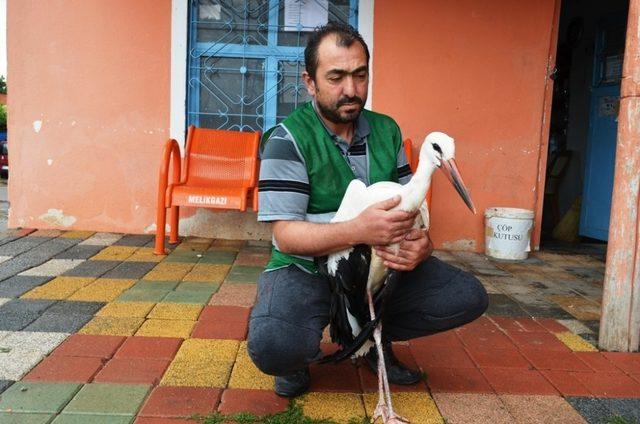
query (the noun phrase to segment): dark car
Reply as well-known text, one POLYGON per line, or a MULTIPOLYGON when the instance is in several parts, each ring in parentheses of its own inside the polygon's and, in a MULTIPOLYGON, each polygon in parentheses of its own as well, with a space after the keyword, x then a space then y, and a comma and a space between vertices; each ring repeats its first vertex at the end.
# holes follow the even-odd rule
POLYGON ((8 176, 9 165, 8 162, 8 145, 7 140, 0 140, 0 175, 4 176, 4 177, 8 176))

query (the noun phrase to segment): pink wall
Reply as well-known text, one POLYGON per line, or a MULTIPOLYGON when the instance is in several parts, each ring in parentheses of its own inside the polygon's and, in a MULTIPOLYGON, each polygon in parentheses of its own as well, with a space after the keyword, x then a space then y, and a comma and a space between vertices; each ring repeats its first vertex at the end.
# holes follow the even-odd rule
POLYGON ((546 129, 543 122, 545 94, 546 74, 550 56, 554 18, 555 0, 495 0, 482 2, 475 0, 375 0, 373 109, 395 116, 405 136, 421 142, 427 133, 436 130, 447 132, 457 140, 457 161, 479 213, 473 217, 443 175, 434 177, 432 216, 432 234, 437 246, 481 250, 484 243, 484 209, 494 206, 509 206, 537 210, 542 187, 538 182, 538 163, 546 158, 546 129))
POLYGON ((169 133, 171 0, 46 0, 21 0, 8 2, 8 60, 12 94, 9 99, 10 167, 9 199, 11 205, 9 223, 10 227, 69 228, 141 233, 154 220, 157 174, 161 148, 169 133))

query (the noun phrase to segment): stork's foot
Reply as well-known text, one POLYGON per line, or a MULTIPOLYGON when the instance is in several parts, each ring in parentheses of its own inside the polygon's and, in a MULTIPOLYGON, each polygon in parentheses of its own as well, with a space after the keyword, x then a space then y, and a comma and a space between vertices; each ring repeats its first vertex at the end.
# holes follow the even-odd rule
POLYGON ((394 412, 389 412, 388 406, 384 403, 378 403, 374 412, 371 422, 374 423, 381 417, 383 424, 396 424, 409 423, 409 421, 394 412))

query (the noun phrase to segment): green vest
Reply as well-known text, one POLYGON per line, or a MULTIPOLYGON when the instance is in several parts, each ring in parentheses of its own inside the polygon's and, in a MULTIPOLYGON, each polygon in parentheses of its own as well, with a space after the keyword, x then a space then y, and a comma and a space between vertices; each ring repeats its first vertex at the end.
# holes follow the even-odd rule
MULTIPOLYGON (((308 175, 310 191, 307 213, 310 217, 321 214, 336 213, 349 184, 356 177, 315 111, 310 102, 298 108, 280 124, 292 137, 304 159, 308 175)), ((382 181, 398 182, 397 165, 397 156, 402 146, 401 134, 398 126, 393 119, 387 116, 363 109, 362 113, 371 128, 366 142, 369 173, 369 180, 371 184, 382 181)), ((307 259, 286 254, 279 251, 274 247, 271 258, 267 266, 268 270, 280 268, 293 264, 297 264, 316 274, 317 268, 313 262, 307 259)))

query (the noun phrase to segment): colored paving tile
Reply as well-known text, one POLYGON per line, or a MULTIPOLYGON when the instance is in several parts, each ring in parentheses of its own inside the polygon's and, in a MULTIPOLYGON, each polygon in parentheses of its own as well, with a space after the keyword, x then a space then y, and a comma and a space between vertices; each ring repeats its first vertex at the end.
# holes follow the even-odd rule
POLYGON ((103 365, 102 358, 90 357, 74 357, 53 355, 46 358, 25 376, 23 380, 28 381, 46 381, 51 382, 58 381, 84 383, 88 383, 103 365))
POLYGON ((248 355, 246 342, 241 342, 229 382, 228 387, 236 389, 252 389, 273 390, 274 386, 274 377, 263 373, 258 369, 248 355))
POLYGON ((599 320, 600 316, 600 307, 597 303, 589 301, 580 296, 562 295, 549 296, 549 300, 550 300, 557 304, 566 311, 578 319, 583 321, 586 320, 599 320))
POLYGON ((612 423, 619 422, 620 424, 627 423, 635 423, 640 422, 640 399, 608 399, 585 397, 570 397, 566 400, 590 423, 612 423), (613 419, 617 417, 617 422, 613 419))
POLYGON ((575 372, 570 374, 581 383, 596 397, 617 398, 640 398, 640 382, 637 381, 626 375, 618 373, 581 373, 575 372))
POLYGON ((232 306, 205 306, 199 318, 200 321, 215 322, 240 322, 244 323, 248 322, 249 316, 251 312, 251 308, 232 306))
POLYGON ((610 352, 603 352, 603 356, 612 363, 620 369, 627 373, 632 374, 640 374, 640 354, 636 353, 610 352))
POLYGON ((74 268, 85 260, 79 259, 51 259, 43 264, 33 268, 31 268, 19 274, 19 275, 30 276, 58 276, 71 269, 74 268))
POLYGON ((144 322, 144 318, 130 317, 122 317, 96 316, 82 328, 79 332, 81 334, 105 335, 126 336, 133 335, 144 322))
POLYGON ((173 319, 169 320, 161 319, 147 319, 137 331, 134 335, 139 336, 166 337, 184 338, 188 338, 195 324, 195 321, 173 319))
POLYGON ((54 277, 41 277, 23 276, 17 275, 0 282, 0 297, 5 298, 11 298, 18 297, 34 288, 43 284, 52 279, 54 277))
POLYGON ((590 372, 591 368, 577 357, 573 352, 567 351, 556 351, 544 349, 523 349, 522 352, 525 357, 531 362, 536 369, 541 370, 577 371, 590 372))
POLYGON ((146 280, 168 281, 169 280, 182 280, 185 275, 193 268, 193 264, 189 263, 161 262, 142 278, 146 280))
POLYGON ((245 412, 260 416, 276 414, 284 411, 288 408, 289 400, 279 396, 270 390, 231 389, 227 389, 223 393, 218 411, 227 415, 245 412))
POLYGON ((0 331, 14 331, 21 330, 34 321, 48 308, 56 303, 52 300, 13 299, 0 306, 0 317, 3 317, 0 321, 0 331))
POLYGON ((48 424, 55 415, 53 414, 46 414, 24 413, 6 413, 0 412, 0 422, 4 424, 48 424))
POLYGON ((433 397, 438 408, 446 422, 452 424, 468 424, 483 423, 510 424, 515 422, 515 418, 511 415, 501 400, 499 396, 492 394, 445 393, 434 393, 433 397))
POLYGON ((137 250, 130 256, 125 261, 142 262, 159 262, 165 257, 161 255, 156 255, 153 253, 154 249, 150 247, 142 247, 137 250))
POLYGON ((475 368, 455 368, 433 367, 421 367, 427 373, 427 384, 433 393, 439 392, 454 393, 494 393, 493 389, 487 380, 479 370, 475 368))
POLYGON ((154 307, 155 303, 151 302, 113 302, 105 305, 101 310, 96 313, 96 316, 105 317, 130 317, 145 318, 154 307))
POLYGON ((574 377, 571 372, 567 371, 547 370, 542 370, 541 373, 563 396, 591 396, 591 393, 584 384, 583 384, 574 377))
POLYGON ((220 321, 216 322, 208 321, 199 321, 196 325, 191 336, 195 338, 216 339, 225 339, 244 340, 247 334, 248 322, 230 322, 220 321))
POLYGON ((210 251, 208 252, 204 252, 200 254, 199 259, 200 264, 212 264, 229 265, 233 264, 236 259, 237 252, 233 251, 210 251))
POLYGON ((193 251, 187 250, 175 250, 168 254, 163 261, 165 263, 177 262, 186 263, 195 263, 199 262, 202 257, 202 252, 193 251))
POLYGON ((365 416, 365 411, 363 401, 360 395, 348 393, 309 393, 302 398, 300 402, 305 416, 316 419, 330 419, 342 423, 346 423, 350 420, 355 419, 360 419, 365 416))
MULTIPOLYGON (((428 393, 405 392, 399 393, 392 393, 393 408, 398 414, 407 419, 412 423, 419 424, 429 424, 444 423, 444 420, 440 414, 435 403, 428 393)), ((364 401, 366 410, 368 416, 372 416, 378 401, 378 394, 371 393, 364 395, 364 401)))
POLYGON ((169 290, 155 289, 144 289, 132 288, 125 291, 115 300, 118 302, 126 302, 149 303, 153 303, 160 302, 169 292, 169 290))
POLYGON ((91 258, 91 260, 110 261, 123 261, 130 257, 139 247, 127 246, 107 246, 96 255, 91 258))
POLYGON ((357 367, 348 361, 336 364, 310 364, 311 384, 309 391, 316 392, 337 392, 358 393, 362 393, 360 382, 360 378, 357 367))
POLYGON ((19 380, 30 370, 44 358, 45 354, 37 351, 23 351, 17 350, 6 353, 0 351, 0 380, 11 380, 15 381, 19 380))
POLYGON ((104 247, 100 246, 94 246, 78 244, 54 256, 54 259, 76 259, 74 260, 82 259, 86 260, 98 253, 104 247))
POLYGON ((212 296, 212 294, 207 291, 197 290, 188 290, 184 289, 182 290, 170 291, 162 300, 163 303, 175 303, 188 304, 205 305, 209 301, 212 296))
POLYGON ((468 368, 473 368, 475 365, 466 352, 462 347, 449 347, 433 345, 423 345, 421 346, 411 346, 411 349, 418 364, 419 365, 424 368, 429 367, 452 367, 459 368, 463 367, 468 368))
POLYGON ((517 350, 511 349, 489 349, 475 350, 469 349, 468 353, 476 365, 481 368, 486 367, 522 368, 527 369, 531 367, 531 363, 517 350))
POLYGON ((56 417, 52 424, 83 424, 87 423, 96 424, 127 424, 132 422, 133 417, 129 416, 104 415, 84 414, 61 414, 56 417))
POLYGON ((92 319, 92 315, 74 314, 51 313, 47 311, 41 315, 24 329, 25 331, 44 332, 51 332, 74 333, 76 332, 92 319))
POLYGON ((210 283, 221 283, 227 275, 231 267, 228 265, 220 264, 198 263, 183 277, 183 281, 210 283))
MULTIPOLYGON (((220 400, 221 394, 221 389, 204 387, 182 387, 160 386, 153 390, 137 416, 144 417, 183 417, 197 414, 202 415, 206 415, 214 412, 220 400)), ((244 410, 241 412, 246 412, 250 410, 244 410)))
POLYGON ((209 302, 209 305, 224 305, 233 306, 250 307, 254 305, 257 294, 257 286, 252 284, 223 284, 217 292, 212 297, 209 302))
POLYGON ((52 352, 52 355, 79 357, 94 357, 104 359, 112 357, 120 345, 125 341, 125 337, 119 336, 108 336, 103 335, 99 336, 93 335, 76 334, 71 336, 67 339, 52 352))
POLYGON ((262 267, 266 266, 270 258, 270 253, 252 252, 253 251, 241 250, 238 254, 236 259, 234 263, 237 265, 251 266, 262 267))
POLYGON ((114 279, 98 278, 97 280, 79 290, 69 297, 68 300, 75 301, 89 301, 108 302, 113 300, 119 296, 124 291, 130 287, 135 283, 135 280, 123 279, 114 279))
POLYGON ((60 237, 65 238, 73 238, 86 239, 94 235, 95 233, 96 232, 88 231, 79 231, 75 230, 77 231, 66 231, 61 234, 60 237))
POLYGON ((82 388, 63 410, 63 414, 93 414, 118 415, 135 415, 151 387, 144 385, 93 383, 83 386, 82 388))
POLYGON ((121 264, 121 261, 109 260, 111 261, 103 260, 87 260, 68 271, 63 274, 64 276, 81 277, 100 277, 121 264))
POLYGON ((121 358, 143 358, 173 360, 182 342, 181 338, 155 337, 141 337, 136 336, 126 338, 126 340, 118 350, 114 357, 121 358))
POLYGON ((8 388, 14 383, 14 381, 8 380, 1 380, 0 378, 0 394, 6 390, 8 388))
POLYGON ((253 284, 257 283, 260 274, 264 271, 264 267, 248 266, 238 265, 234 265, 226 277, 225 282, 234 283, 249 283, 253 284))
POLYGON ((131 289, 138 290, 161 290, 170 291, 175 289, 180 283, 180 281, 164 281, 144 280, 139 280, 131 289))
POLYGON ((148 315, 148 318, 158 319, 179 320, 188 320, 197 321, 203 306, 198 305, 163 303, 159 303, 153 308, 148 315))
POLYGON ((195 339, 188 339, 183 342, 175 358, 177 360, 187 360, 198 359, 225 362, 233 362, 237 355, 240 343, 234 340, 217 340, 195 339))
POLYGON ((93 382, 129 384, 147 384, 156 385, 160 380, 170 361, 162 359, 138 358, 126 358, 118 357, 109 360, 95 377, 93 382))
POLYGON ((578 335, 574 334, 570 332, 563 332, 561 333, 555 333, 555 336, 566 346, 573 351, 584 352, 590 352, 597 351, 597 348, 592 345, 578 335))
POLYGON ((29 299, 65 299, 67 298, 80 289, 90 284, 90 283, 96 279, 92 277, 57 277, 42 286, 37 287, 22 295, 22 298, 29 299))
POLYGON ((164 386, 208 387, 225 388, 227 385, 233 364, 232 362, 221 362, 196 359, 191 360, 174 360, 165 373, 160 384, 164 386))
POLYGON ((20 382, 17 382, 7 389, 2 395, 0 399, 0 411, 7 412, 46 413, 57 413, 63 408, 76 393, 82 385, 69 383, 20 382))
POLYGON ((108 246, 114 243, 119 240, 123 236, 121 234, 105 233, 95 233, 94 235, 81 242, 79 245, 102 246, 108 246))
POLYGON ((60 333, 34 332, 20 331, 18 332, 13 332, 8 334, 0 340, 0 347, 2 347, 4 352, 11 351, 16 352, 31 351, 35 351, 46 355, 54 349, 68 337, 68 334, 60 333))
POLYGON ((558 395, 557 391, 544 377, 541 373, 535 370, 510 369, 502 368, 485 368, 480 370, 497 394, 507 394, 558 395))
POLYGON ((554 396, 524 396, 502 395, 501 400, 517 422, 547 424, 545 423, 580 424, 585 422, 578 412, 574 409, 562 397, 554 396))
POLYGON ((136 279, 140 279, 154 268, 156 264, 155 262, 132 262, 126 261, 121 263, 104 274, 103 275, 104 278, 113 278, 136 279))
POLYGON ((182 281, 175 287, 175 291, 180 291, 184 290, 191 291, 201 291, 206 292, 212 295, 217 292, 220 286, 221 285, 213 283, 207 284, 203 284, 199 282, 192 282, 182 281))
POLYGON ((114 243, 114 246, 144 246, 153 241, 155 236, 151 235, 145 235, 127 234, 114 243))

